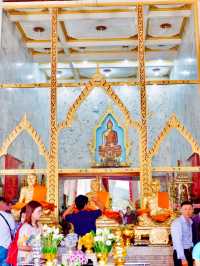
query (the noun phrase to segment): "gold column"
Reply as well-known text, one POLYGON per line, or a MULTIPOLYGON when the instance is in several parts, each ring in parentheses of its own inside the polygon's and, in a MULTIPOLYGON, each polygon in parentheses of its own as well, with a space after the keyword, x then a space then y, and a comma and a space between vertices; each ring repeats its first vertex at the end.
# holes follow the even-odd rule
POLYGON ((197 66, 197 70, 198 74, 197 79, 200 80, 200 29, 199 31, 200 25, 200 19, 198 15, 199 13, 199 9, 198 11, 199 6, 197 5, 200 5, 197 0, 195 0, 194 3, 194 9, 193 7, 194 13, 194 32, 196 44, 196 54, 197 66))
POLYGON ((144 22, 144 18, 143 5, 139 4, 137 6, 137 15, 138 37, 138 47, 139 69, 140 98, 141 120, 140 143, 140 180, 141 194, 142 206, 143 204, 143 200, 145 195, 148 194, 150 181, 151 179, 150 163, 148 157, 147 148, 148 150, 147 143, 147 97, 146 92, 145 69, 145 51, 144 22))
MULTIPOLYGON (((57 75, 56 77, 57 71, 57 42, 58 38, 57 33, 57 22, 58 10, 55 8, 56 9, 52 9, 51 28, 51 77, 50 100, 50 149, 48 165, 47 192, 48 197, 48 201, 55 204, 57 207, 58 205, 58 140, 57 117, 57 75)), ((58 217, 58 207, 55 212, 56 217, 58 217)))

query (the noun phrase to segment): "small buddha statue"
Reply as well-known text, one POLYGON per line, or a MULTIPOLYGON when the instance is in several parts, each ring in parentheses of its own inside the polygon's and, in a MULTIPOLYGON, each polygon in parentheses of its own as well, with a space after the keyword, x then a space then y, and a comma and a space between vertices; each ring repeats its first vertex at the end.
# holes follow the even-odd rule
POLYGON ((34 200, 40 202, 44 209, 54 210, 55 207, 54 204, 49 203, 45 201, 46 199, 47 190, 45 185, 39 185, 37 182, 37 176, 33 174, 31 174, 27 176, 27 185, 21 188, 19 200, 18 201, 12 208, 17 211, 24 207, 26 204, 32 200, 34 200))
POLYGON ((100 179, 99 181, 98 176, 96 179, 92 180, 91 181, 91 186, 90 184, 91 191, 86 194, 89 200, 89 204, 88 205, 90 209, 98 209, 98 205, 97 207, 96 204, 93 200, 93 198, 95 198, 99 201, 101 202, 105 209, 108 209, 109 207, 109 201, 110 197, 109 196, 109 192, 105 191, 101 188, 100 179))
POLYGON ((158 180, 154 180, 153 182, 152 180, 152 193, 151 195, 144 198, 144 208, 139 210, 138 209, 139 219, 139 224, 142 225, 147 224, 150 226, 155 222, 164 222, 172 216, 172 212, 170 209, 164 208, 159 207, 158 202, 158 193, 160 190, 160 183, 158 180))
POLYGON ((99 154, 101 158, 103 164, 110 166, 112 166, 116 164, 122 153, 122 151, 121 147, 118 143, 118 135, 116 131, 114 130, 113 129, 113 122, 110 120, 108 120, 107 125, 107 129, 103 134, 103 143, 100 147, 99 145, 99 154))
POLYGON ((103 215, 99 219, 102 224, 112 224, 112 226, 122 222, 121 219, 120 213, 112 210, 112 207, 110 203, 111 203, 112 199, 110 196, 109 192, 105 191, 101 186, 101 182, 99 178, 97 176, 97 178, 91 181, 91 190, 90 192, 86 194, 89 200, 88 208, 91 209, 97 209, 98 207, 93 200, 93 198, 95 198, 99 201, 101 202, 101 203, 104 207, 103 215))
MULTIPOLYGON (((100 180, 97 176, 97 178, 93 180, 91 180, 91 191, 86 194, 88 198, 87 210, 95 210, 100 208, 96 204, 97 201, 100 202, 103 207, 103 213, 101 217, 97 219, 97 225, 98 227, 109 226, 114 227, 112 226, 117 226, 122 222, 121 219, 120 213, 116 211, 113 211, 110 207, 110 196, 109 192, 102 190, 100 180)), ((75 213, 79 211, 75 208, 77 207, 72 207, 72 212, 71 211, 71 207, 69 207, 65 212, 63 217, 64 217, 70 213, 75 213), (70 208, 70 212, 68 211, 70 208)))

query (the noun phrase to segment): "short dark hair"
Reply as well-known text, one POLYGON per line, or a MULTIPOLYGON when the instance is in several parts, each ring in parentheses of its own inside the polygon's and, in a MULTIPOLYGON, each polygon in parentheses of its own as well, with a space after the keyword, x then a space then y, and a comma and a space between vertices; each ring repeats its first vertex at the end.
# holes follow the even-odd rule
POLYGON ((0 202, 2 202, 6 203, 6 201, 4 197, 0 196, 0 202))
POLYGON ((82 210, 88 202, 88 197, 84 195, 80 195, 76 197, 75 200, 75 204, 78 210, 82 210))
POLYGON ((181 203, 181 207, 185 205, 189 205, 193 206, 193 205, 191 201, 185 201, 181 203))

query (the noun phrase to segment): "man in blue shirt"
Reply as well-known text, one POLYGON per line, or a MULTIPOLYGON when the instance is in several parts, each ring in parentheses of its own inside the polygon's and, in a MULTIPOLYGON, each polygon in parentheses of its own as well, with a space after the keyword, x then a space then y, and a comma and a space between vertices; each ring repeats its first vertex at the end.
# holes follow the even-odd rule
MULTIPOLYGON (((96 205, 100 208, 96 210, 87 210, 88 198, 89 197, 82 195, 80 195, 75 198, 75 205, 79 212, 75 213, 69 214, 65 218, 67 222, 72 223, 74 227, 74 232, 80 236, 82 236, 91 231, 97 232, 96 231, 96 219, 102 215, 102 211, 99 209, 102 207, 100 202, 99 202, 95 199, 92 200, 95 201, 96 205)), ((68 213, 74 209, 74 206, 70 206, 71 210, 69 209, 68 208, 68 213)))
POLYGON ((174 252, 173 255, 174 262, 174 266, 193 266, 192 253, 193 242, 192 241, 192 219, 191 219, 193 212, 193 207, 191 202, 187 201, 186 201, 181 204, 181 211, 182 215, 173 221, 173 222, 171 226, 171 233, 173 245, 174 252))

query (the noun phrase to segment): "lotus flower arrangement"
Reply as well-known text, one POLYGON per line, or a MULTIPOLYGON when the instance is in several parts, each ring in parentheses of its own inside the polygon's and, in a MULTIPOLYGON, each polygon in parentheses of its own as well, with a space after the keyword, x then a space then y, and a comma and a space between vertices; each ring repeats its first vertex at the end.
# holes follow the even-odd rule
POLYGON ((45 258, 49 261, 51 261, 55 259, 57 254, 59 244, 60 244, 63 239, 64 238, 62 234, 59 233, 59 229, 55 227, 50 227, 46 225, 44 225, 42 229, 41 239, 42 245, 42 253, 43 253, 45 258))
POLYGON ((99 264, 102 265, 107 265, 108 255, 109 253, 112 249, 114 242, 115 244, 116 238, 109 229, 105 228, 106 229, 97 229, 96 234, 94 234, 94 242, 93 247, 97 257, 99 260, 99 264))

